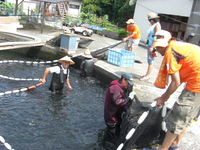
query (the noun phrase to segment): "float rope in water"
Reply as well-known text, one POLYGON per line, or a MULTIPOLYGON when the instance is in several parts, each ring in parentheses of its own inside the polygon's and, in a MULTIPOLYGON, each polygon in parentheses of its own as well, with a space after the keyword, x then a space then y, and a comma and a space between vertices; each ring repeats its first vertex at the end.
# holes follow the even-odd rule
MULTIPOLYGON (((29 61, 25 61, 11 60, 2 60, 4 61, 0 61, 0 63, 18 63, 33 64, 43 64, 54 63, 58 62, 57 60, 51 61, 42 62, 38 62, 32 61, 34 62, 29 61)), ((6 95, 9 94, 21 92, 29 90, 37 87, 42 85, 44 83, 38 83, 38 84, 24 88, 19 89, 17 90, 2 92, 0 92, 0 96, 6 95)), ((10 79, 8 80, 24 81, 40 81, 40 79, 33 79, 17 78, 9 77, 1 75, 0 76, 1 78, 10 79)), ((15 150, 13 149, 12 149, 11 145, 7 143, 3 137, 1 135, 0 137, 0 142, 4 145, 6 149, 11 150, 15 150)))
POLYGON ((0 63, 18 63, 31 64, 44 64, 57 63, 58 61, 59 60, 47 61, 39 61, 41 62, 33 61, 29 61, 15 60, 1 60, 0 63))
MULTIPOLYGON (((44 62, 46 61, 35 62, 37 61, 29 61, 15 60, 4 60, 0 61, 0 63, 18 63, 33 64, 44 64, 57 63, 58 61, 59 60, 48 61, 44 62)), ((5 76, 0 74, 0 78, 9 79, 9 80, 22 81, 40 81, 40 79, 36 78, 35 79, 27 78, 17 78, 5 76)))
POLYGON ((43 83, 41 83, 43 82, 39 83, 35 85, 29 86, 30 87, 22 88, 17 90, 2 92, 0 92, 0 96, 1 96, 9 94, 22 92, 33 89, 34 88, 41 86, 43 83))
MULTIPOLYGON (((42 61, 38 62, 34 61, 30 61, 14 60, 3 60, 1 61, 0 62, 1 63, 17 63, 32 64, 44 64, 57 63, 58 61, 59 60, 47 61, 42 61)), ((21 92, 29 90, 37 87, 43 84, 44 83, 38 83, 38 84, 24 88, 19 89, 17 90, 2 92, 0 92, 0 96, 6 95, 9 94, 21 92)), ((29 78, 18 78, 10 77, 2 75, 0 75, 0 78, 9 79, 9 80, 22 81, 41 81, 41 79, 37 78, 33 79, 29 78)))
MULTIPOLYGON (((29 61, 13 60, 2 60, 4 61, 0 61, 0 63, 18 63, 33 64, 42 64, 55 63, 59 61, 56 60, 52 61, 48 61, 44 62, 45 61, 39 62, 33 61, 29 61)), ((38 84, 24 88, 23 88, 16 90, 10 91, 0 92, 0 96, 6 95, 8 94, 17 93, 29 90, 37 87, 43 84, 44 83, 38 83, 38 84)), ((11 80, 22 81, 39 81, 41 80, 37 78, 33 79, 27 78, 28 79, 22 78, 15 78, 6 76, 0 75, 0 78, 3 78, 11 80)))
POLYGON ((1 135, 0 137, 0 141, 5 147, 6 148, 9 150, 15 150, 13 149, 12 149, 11 145, 7 143, 3 137, 1 135))
POLYGON ((9 80, 22 81, 39 81, 42 79, 37 78, 31 79, 33 78, 17 78, 5 76, 0 74, 0 78, 9 79, 9 80))

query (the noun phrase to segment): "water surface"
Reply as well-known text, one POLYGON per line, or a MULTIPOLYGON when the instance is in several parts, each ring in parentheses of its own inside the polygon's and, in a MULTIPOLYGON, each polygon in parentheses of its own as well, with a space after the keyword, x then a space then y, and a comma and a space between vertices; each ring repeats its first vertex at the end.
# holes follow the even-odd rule
MULTIPOLYGON (((93 149, 99 150, 103 149, 101 145, 101 136, 105 126, 103 118, 103 106, 105 94, 107 87, 93 78, 81 78, 79 75, 77 70, 70 68, 70 79, 73 90, 67 90, 65 86, 64 95, 55 95, 47 90, 51 80, 51 74, 48 75, 46 83, 41 86, 29 91, 13 94, 5 95, 0 97, 0 135, 4 137, 7 142, 16 150, 95 150, 93 149)), ((5 63, 0 64, 1 74, 6 76, 22 78, 42 78, 44 69, 50 65, 30 65, 15 63, 5 63)), ((10 91, 37 84, 39 81, 13 81, 0 78, 0 92, 10 91)), ((8 52, 1 52, 0 60, 26 60, 33 61, 32 59, 8 52)))

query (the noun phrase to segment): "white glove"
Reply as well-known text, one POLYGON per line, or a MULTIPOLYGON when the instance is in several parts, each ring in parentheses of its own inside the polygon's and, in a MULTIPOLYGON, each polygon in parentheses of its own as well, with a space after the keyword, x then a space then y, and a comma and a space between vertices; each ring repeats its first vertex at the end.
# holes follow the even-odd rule
POLYGON ((129 98, 132 99, 133 99, 135 94, 137 94, 133 91, 129 93, 129 98))

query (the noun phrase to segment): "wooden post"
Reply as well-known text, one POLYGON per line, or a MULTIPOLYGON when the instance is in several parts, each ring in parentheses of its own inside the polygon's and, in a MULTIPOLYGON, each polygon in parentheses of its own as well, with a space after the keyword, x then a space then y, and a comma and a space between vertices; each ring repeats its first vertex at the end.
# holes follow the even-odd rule
POLYGON ((42 20, 40 19, 42 18, 38 18, 42 16, 41 13, 41 2, 40 0, 39 7, 37 17, 37 21, 38 19, 37 23, 38 25, 39 19, 42 20))
POLYGON ((41 35, 43 32, 44 20, 45 16, 46 4, 46 2, 44 2, 43 13, 41 23, 41 35))
POLYGON ((15 9, 15 14, 14 12, 15 16, 17 16, 18 6, 18 0, 16 0, 15 9))

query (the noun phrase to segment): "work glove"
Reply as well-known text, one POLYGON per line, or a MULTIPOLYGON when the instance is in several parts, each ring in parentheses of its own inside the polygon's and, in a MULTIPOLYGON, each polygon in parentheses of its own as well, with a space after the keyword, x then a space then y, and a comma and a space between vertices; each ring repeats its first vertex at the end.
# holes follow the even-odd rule
POLYGON ((131 99, 133 99, 135 94, 137 94, 133 91, 131 92, 130 92, 128 97, 131 99))

